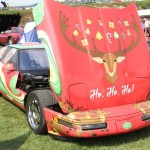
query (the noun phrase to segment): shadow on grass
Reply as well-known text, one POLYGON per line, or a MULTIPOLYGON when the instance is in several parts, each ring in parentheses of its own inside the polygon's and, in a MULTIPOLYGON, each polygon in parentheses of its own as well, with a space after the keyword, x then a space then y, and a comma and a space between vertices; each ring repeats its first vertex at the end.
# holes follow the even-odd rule
POLYGON ((123 144, 127 144, 137 142, 142 139, 143 140, 147 139, 148 142, 150 138, 150 127, 149 127, 136 131, 129 133, 117 135, 110 136, 104 137, 93 138, 85 139, 81 138, 73 140, 73 142, 79 144, 81 146, 87 146, 88 144, 88 147, 99 146, 97 145, 105 146, 109 146, 107 147, 114 146, 119 146, 123 144))
POLYGON ((0 149, 3 150, 11 150, 9 149, 13 150, 11 149, 16 149, 16 150, 20 148, 25 142, 30 135, 31 133, 31 131, 23 135, 17 137, 13 139, 8 140, 0 142, 0 149))
MULTIPOLYGON (((150 127, 148 127, 140 130, 125 134, 109 136, 105 137, 92 138, 88 139, 81 139, 83 138, 77 139, 71 139, 74 141, 71 143, 75 143, 81 146, 87 146, 92 148, 94 146, 104 146, 108 147, 119 146, 124 144, 128 144, 137 142, 142 143, 140 140, 144 141, 145 140, 146 142, 150 141, 150 127)), ((0 143, 0 149, 4 150, 8 150, 9 148, 9 147, 13 149, 18 149, 23 145, 26 140, 30 135, 31 132, 28 132, 28 133, 21 136, 17 137, 14 139, 8 140, 1 142, 0 143)), ((70 140, 65 140, 68 141, 70 140)), ((53 137, 52 135, 51 137, 53 137)), ((42 136, 41 137, 42 139, 42 136)))

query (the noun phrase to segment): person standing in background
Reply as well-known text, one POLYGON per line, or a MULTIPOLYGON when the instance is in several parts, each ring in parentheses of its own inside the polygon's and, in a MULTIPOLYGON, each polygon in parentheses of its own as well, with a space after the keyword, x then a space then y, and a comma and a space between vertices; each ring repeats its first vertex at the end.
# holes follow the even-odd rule
POLYGON ((144 22, 145 28, 145 36, 149 36, 149 33, 150 23, 149 19, 145 18, 144 17, 145 24, 144 22))
POLYGON ((141 20, 141 25, 144 32, 145 32, 145 22, 143 18, 141 20))

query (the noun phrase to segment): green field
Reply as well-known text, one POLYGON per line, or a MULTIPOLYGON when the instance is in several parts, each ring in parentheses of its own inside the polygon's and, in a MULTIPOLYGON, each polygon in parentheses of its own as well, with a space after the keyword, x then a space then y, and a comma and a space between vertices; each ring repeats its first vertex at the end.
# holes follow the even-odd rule
POLYGON ((77 139, 72 142, 67 142, 54 140, 51 136, 47 135, 43 136, 37 135, 32 132, 28 126, 25 113, 8 101, 4 99, 1 96, 0 101, 0 150, 54 150, 132 150, 149 150, 150 136, 150 127, 134 132, 127 134, 105 137, 90 139, 77 139))
MULTIPOLYGON (((97 7, 122 7, 120 8, 128 6, 131 2, 133 0, 127 0, 129 1, 126 0, 126 2, 117 2, 119 3, 114 2, 110 2, 96 3, 92 2, 94 3, 89 2, 91 3, 87 3, 75 5, 76 6, 81 5, 82 6, 97 7)), ((142 1, 135 1, 136 5, 138 10, 143 9, 149 9, 150 7, 150 1, 148 0, 142 0, 144 1, 140 0, 142 1)))

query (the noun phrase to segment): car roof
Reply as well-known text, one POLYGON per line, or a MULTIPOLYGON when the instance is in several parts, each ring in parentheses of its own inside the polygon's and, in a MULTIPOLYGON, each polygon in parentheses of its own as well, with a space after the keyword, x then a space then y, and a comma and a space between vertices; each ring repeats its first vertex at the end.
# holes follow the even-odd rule
POLYGON ((9 47, 20 49, 30 49, 32 48, 35 49, 33 48, 37 49, 46 48, 40 43, 36 43, 32 42, 32 44, 30 41, 29 43, 17 44, 9 45, 9 47))

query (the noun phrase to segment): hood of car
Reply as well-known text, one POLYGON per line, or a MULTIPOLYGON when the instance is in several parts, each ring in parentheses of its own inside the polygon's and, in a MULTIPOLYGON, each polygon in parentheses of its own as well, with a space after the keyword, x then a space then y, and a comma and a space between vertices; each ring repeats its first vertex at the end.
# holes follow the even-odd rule
POLYGON ((50 59, 50 84, 55 92, 65 104, 62 107, 64 111, 84 110, 89 109, 99 109, 105 107, 112 107, 134 103, 143 99, 145 99, 149 91, 148 78, 149 58, 146 42, 139 20, 136 10, 136 7, 134 3, 123 9, 111 8, 104 8, 74 7, 64 5, 51 1, 44 1, 44 3, 39 3, 34 11, 33 10, 39 36, 42 42, 45 46, 50 59), (43 10, 38 14, 39 10, 43 10), (53 57, 55 61, 51 61, 53 57))
POLYGON ((17 14, 7 14, 9 15, 4 14, 0 14, 0 32, 5 31, 11 27, 14 26, 12 27, 17 27, 20 22, 21 18, 21 16, 18 12, 17 14))

